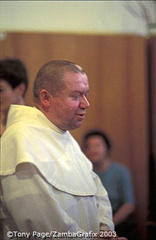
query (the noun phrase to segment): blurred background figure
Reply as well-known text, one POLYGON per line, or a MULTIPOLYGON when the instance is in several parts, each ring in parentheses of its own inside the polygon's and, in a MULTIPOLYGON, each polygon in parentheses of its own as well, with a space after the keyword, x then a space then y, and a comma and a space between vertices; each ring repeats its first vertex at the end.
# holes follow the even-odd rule
POLYGON ((23 105, 25 104, 24 100, 25 94, 27 90, 28 84, 28 78, 27 71, 25 67, 25 66, 21 60, 13 58, 7 58, 9 59, 4 59, 0 60, 0 102, 1 122, 0 134, 1 136, 4 131, 6 126, 6 122, 9 108, 11 104, 16 104, 23 105))
POLYGON ((133 190, 130 173, 128 169, 124 166, 116 162, 112 161, 110 152, 112 146, 110 140, 105 132, 98 130, 91 130, 84 135, 83 142, 83 151, 93 164, 93 168, 100 178, 102 182, 108 193, 109 198, 112 206, 113 214, 113 218, 115 226, 116 231, 119 236, 123 236, 128 238, 128 240, 135 240, 136 236, 135 225, 132 217, 135 207, 134 199, 133 190))

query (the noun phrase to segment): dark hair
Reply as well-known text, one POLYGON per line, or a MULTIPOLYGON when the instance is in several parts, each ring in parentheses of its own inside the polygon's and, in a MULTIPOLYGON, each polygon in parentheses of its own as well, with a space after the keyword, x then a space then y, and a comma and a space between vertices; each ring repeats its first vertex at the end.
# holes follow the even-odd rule
POLYGON ((109 137, 107 136, 109 135, 102 130, 100 129, 94 129, 89 131, 83 136, 83 148, 87 147, 86 146, 86 142, 90 137, 97 136, 101 137, 106 144, 108 150, 110 150, 112 148, 112 144, 109 137))
POLYGON ((64 73, 67 72, 81 73, 84 74, 84 70, 78 65, 72 62, 64 60, 54 60, 47 63, 41 68, 37 74, 36 78, 35 78, 33 90, 34 100, 37 101, 39 100, 39 93, 42 89, 46 89, 47 90, 51 93, 53 94, 57 94, 59 92, 66 86, 64 81, 63 80, 64 73))
POLYGON ((6 58, 8 59, 4 59, 0 60, 0 80, 4 80, 8 82, 8 83, 13 89, 20 85, 22 83, 26 84, 25 85, 25 90, 24 95, 25 95, 28 85, 28 80, 27 71, 22 61, 18 59, 14 58, 6 58))

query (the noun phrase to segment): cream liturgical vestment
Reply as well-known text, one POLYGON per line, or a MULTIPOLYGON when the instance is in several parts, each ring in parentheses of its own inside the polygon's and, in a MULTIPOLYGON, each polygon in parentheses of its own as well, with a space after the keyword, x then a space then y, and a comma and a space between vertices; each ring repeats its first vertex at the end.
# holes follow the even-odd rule
POLYGON ((114 230, 114 226, 112 222, 112 212, 106 191, 103 187, 98 177, 92 170, 92 165, 82 152, 79 146, 72 136, 68 131, 63 131, 59 129, 52 123, 45 116, 42 112, 34 107, 21 106, 17 105, 12 105, 9 111, 7 128, 2 137, 2 158, 0 167, 2 195, 2 209, 1 214, 4 230, 5 239, 7 239, 6 235, 8 231, 14 231, 12 236, 16 239, 18 233, 26 233, 35 234, 34 232, 43 233, 54 231, 59 233, 64 232, 74 233, 81 232, 87 232, 91 231, 98 233, 100 229, 107 230, 114 230))

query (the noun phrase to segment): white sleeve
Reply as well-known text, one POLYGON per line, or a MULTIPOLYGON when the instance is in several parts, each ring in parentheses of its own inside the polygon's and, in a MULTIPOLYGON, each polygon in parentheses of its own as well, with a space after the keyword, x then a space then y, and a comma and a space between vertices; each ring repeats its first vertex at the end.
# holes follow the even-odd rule
POLYGON ((18 231, 25 232, 33 232, 34 230, 40 232, 48 232, 52 231, 63 232, 75 232, 79 231, 84 232, 84 230, 80 228, 74 220, 68 216, 59 203, 56 199, 50 188, 52 187, 42 176, 34 165, 27 163, 21 165, 17 170, 15 174, 4 177, 1 182, 2 184, 3 195, 4 201, 9 212, 12 217, 15 224, 18 228, 18 231))
POLYGON ((107 192, 103 186, 101 182, 101 181, 97 175, 93 172, 93 177, 98 190, 96 196, 97 205, 98 209, 98 215, 100 226, 100 230, 109 230, 114 231, 114 225, 112 219, 112 209, 108 196, 107 192))

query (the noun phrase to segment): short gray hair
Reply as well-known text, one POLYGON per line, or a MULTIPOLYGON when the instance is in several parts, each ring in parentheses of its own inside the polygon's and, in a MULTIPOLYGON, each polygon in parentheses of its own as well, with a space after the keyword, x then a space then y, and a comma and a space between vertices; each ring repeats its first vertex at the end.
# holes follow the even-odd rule
POLYGON ((81 73, 83 74, 85 73, 83 69, 78 65, 72 62, 64 60, 54 60, 45 64, 38 72, 34 82, 33 93, 34 99, 35 101, 39 101, 39 94, 42 89, 44 89, 48 90, 51 94, 55 94, 55 95, 61 91, 66 86, 64 80, 63 82, 63 77, 65 72, 81 73))

